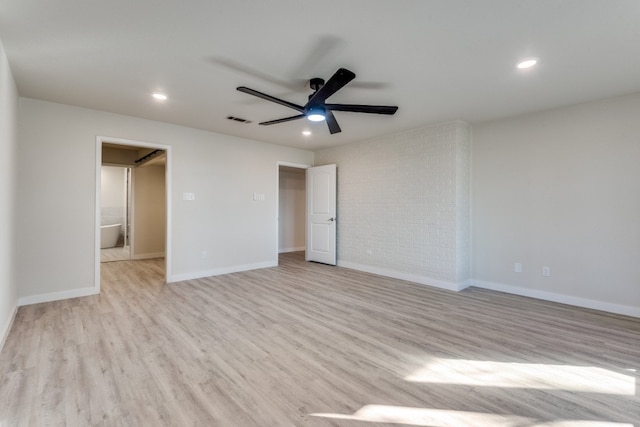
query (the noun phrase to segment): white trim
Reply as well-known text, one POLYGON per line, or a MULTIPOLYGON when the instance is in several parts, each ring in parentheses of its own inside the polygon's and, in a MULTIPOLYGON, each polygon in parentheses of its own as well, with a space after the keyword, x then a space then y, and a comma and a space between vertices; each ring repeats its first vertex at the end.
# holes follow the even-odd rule
POLYGON ((131 258, 133 260, 152 259, 155 258, 161 258, 165 257, 165 252, 159 252, 155 253, 149 253, 132 255, 131 258))
POLYGON ((18 298, 18 306, 22 306, 35 304, 54 301, 87 296, 99 294, 99 290, 94 287, 83 288, 49 293, 18 298))
POLYGON ((444 281, 439 279, 435 279, 424 276, 405 273, 356 263, 338 260, 338 266, 383 276, 407 281, 451 291, 460 292, 471 285, 470 281, 456 282, 444 281))
POLYGON ((197 272, 179 274, 169 277, 168 283, 183 281, 207 277, 227 274, 246 271, 273 267, 277 267, 277 261, 268 261, 266 262, 225 267, 214 269, 197 272))
POLYGON ((304 251, 305 250, 305 246, 300 246, 298 247, 284 248, 279 250, 279 253, 286 253, 293 252, 304 251))
POLYGON ((307 169, 311 167, 311 165, 306 164, 296 163, 281 161, 277 161, 277 165, 278 171, 280 166, 290 167, 295 168, 303 169, 307 169))
POLYGON ((129 212, 129 217, 125 219, 125 223, 129 226, 128 232, 129 236, 128 242, 129 246, 129 253, 130 255, 129 260, 133 260, 133 254, 135 254, 135 239, 132 237, 135 236, 135 225, 136 219, 135 214, 135 198, 136 200, 135 187, 136 173, 133 167, 131 167, 130 180, 130 189, 129 200, 127 200, 127 205, 129 212))
MULTIPOLYGON (((106 143, 164 150, 166 153, 165 176, 166 221, 165 238, 165 254, 153 257, 165 256, 165 281, 168 282, 171 276, 172 246, 172 176, 172 147, 168 145, 151 143, 127 139, 102 136, 96 136, 96 178, 95 201, 95 267, 94 288, 95 294, 100 294, 100 210, 102 151, 102 144, 106 143)), ((133 246, 130 245, 131 250, 133 254, 133 246)), ((140 259, 139 256, 135 259, 140 259)))
POLYGON ((14 307, 10 315, 8 320, 5 324, 4 328, 2 330, 2 334, 0 340, 0 351, 2 350, 10 332, 17 313, 17 306, 14 306, 14 307))
POLYGON ((101 233, 100 229, 101 223, 101 181, 102 159, 102 140, 100 137, 96 137, 96 157, 95 180, 96 184, 95 193, 95 200, 94 247, 94 265, 94 286, 96 293, 100 293, 100 280, 101 244, 101 233))
POLYGON ((601 311, 640 318, 640 308, 599 301, 578 297, 531 289, 524 288, 503 284, 489 282, 472 279, 471 286, 496 291, 517 295, 548 301, 601 311))
MULTIPOLYGON (((283 161, 276 161, 276 175, 275 186, 276 204, 275 202, 276 210, 276 221, 275 228, 276 226, 275 253, 276 264, 277 266, 278 255, 279 253, 290 252, 294 252, 285 249, 281 250, 279 248, 279 214, 280 216, 279 194, 280 186, 279 188, 280 174, 280 166, 290 167, 295 168, 303 169, 305 170, 313 166, 306 164, 295 163, 283 161)), ((305 247, 299 250, 304 250, 307 248, 305 247)), ((305 237, 305 243, 306 241, 306 235, 305 237)))

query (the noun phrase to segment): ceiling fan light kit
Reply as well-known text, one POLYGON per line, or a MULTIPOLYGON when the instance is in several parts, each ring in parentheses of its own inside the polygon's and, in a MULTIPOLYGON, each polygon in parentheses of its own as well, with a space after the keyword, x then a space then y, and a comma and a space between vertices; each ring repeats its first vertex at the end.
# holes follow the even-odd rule
POLYGON ((341 129, 332 111, 339 111, 363 113, 393 115, 398 110, 397 106, 343 104, 326 104, 326 99, 330 97, 356 77, 355 73, 344 68, 340 68, 328 81, 318 78, 311 79, 309 85, 314 91, 309 97, 308 102, 303 106, 242 86, 236 88, 240 91, 287 107, 297 111, 301 114, 283 118, 259 123, 261 125, 270 125, 306 118, 311 121, 326 121, 331 134, 340 133, 341 129))
POLYGON ((309 109, 309 110, 307 114, 307 119, 310 121, 314 122, 318 122, 326 120, 326 112, 323 108, 317 107, 316 107, 309 109))

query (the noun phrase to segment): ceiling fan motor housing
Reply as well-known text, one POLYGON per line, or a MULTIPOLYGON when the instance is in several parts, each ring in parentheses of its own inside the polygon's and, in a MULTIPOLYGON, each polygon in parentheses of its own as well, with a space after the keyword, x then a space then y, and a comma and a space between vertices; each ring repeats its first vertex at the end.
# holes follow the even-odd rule
POLYGON ((315 91, 319 90, 325 83, 325 81, 321 78, 311 78, 309 84, 310 84, 310 88, 315 91))

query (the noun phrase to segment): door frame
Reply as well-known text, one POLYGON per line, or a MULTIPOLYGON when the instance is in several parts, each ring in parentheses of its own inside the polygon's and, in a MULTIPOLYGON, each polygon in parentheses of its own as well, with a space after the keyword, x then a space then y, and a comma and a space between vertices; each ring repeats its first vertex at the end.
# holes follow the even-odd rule
POLYGON ((172 241, 171 229, 172 217, 172 191, 171 187, 172 179, 172 157, 171 146, 167 145, 151 143, 141 141, 102 136, 96 136, 96 179, 95 202, 95 270, 94 285, 96 293, 100 294, 100 272, 101 268, 100 257, 100 241, 101 237, 100 233, 101 215, 101 178, 102 156, 102 147, 103 143, 144 148, 164 150, 166 154, 165 177, 165 209, 166 213, 165 232, 165 283, 169 283, 169 278, 171 277, 172 241))
MULTIPOLYGON (((279 203, 280 177, 280 167, 283 166, 306 170, 313 166, 309 164, 295 163, 283 161, 276 161, 276 180, 275 187, 276 201, 275 205, 276 213, 275 236, 275 254, 276 266, 279 262, 279 225, 280 207, 279 203)), ((306 240, 306 224, 305 226, 305 242, 306 240)), ((306 176, 305 178, 305 188, 306 186, 306 176)), ((306 214, 305 216, 305 223, 306 221, 306 214)))

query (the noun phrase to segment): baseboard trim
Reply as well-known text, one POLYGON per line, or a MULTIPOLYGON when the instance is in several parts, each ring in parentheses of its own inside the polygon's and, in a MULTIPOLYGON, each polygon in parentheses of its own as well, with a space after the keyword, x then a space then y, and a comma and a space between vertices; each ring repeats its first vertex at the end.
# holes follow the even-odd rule
POLYGON ((517 295, 574 306, 602 311, 617 314, 640 318, 640 308, 610 303, 594 300, 554 293, 545 291, 535 290, 508 285, 471 279, 471 286, 491 290, 517 295))
POLYGON ((279 250, 279 253, 286 253, 303 251, 306 249, 305 246, 299 246, 301 247, 284 248, 279 250))
POLYGON ((18 306, 23 306, 41 303, 87 296, 99 294, 99 290, 94 287, 90 287, 86 288, 76 289, 70 290, 36 295, 24 297, 20 297, 18 300, 18 306))
POLYGON ((383 276, 412 282, 437 288, 458 292, 470 286, 470 281, 456 282, 445 281, 424 276, 410 274, 361 264, 345 261, 338 261, 338 266, 383 276))
POLYGON ((207 277, 239 272, 273 267, 277 266, 277 261, 268 261, 266 262, 251 264, 239 265, 195 272, 172 275, 169 279, 169 283, 177 282, 207 277))
POLYGON ((156 253, 152 253, 140 254, 132 255, 131 259, 134 260, 152 259, 155 258, 164 258, 165 256, 165 252, 158 252, 156 253))
POLYGON ((17 304, 13 309, 8 319, 3 328, 1 337, 0 342, 0 350, 1 352, 3 348, 10 332, 16 316, 17 312, 17 304))

